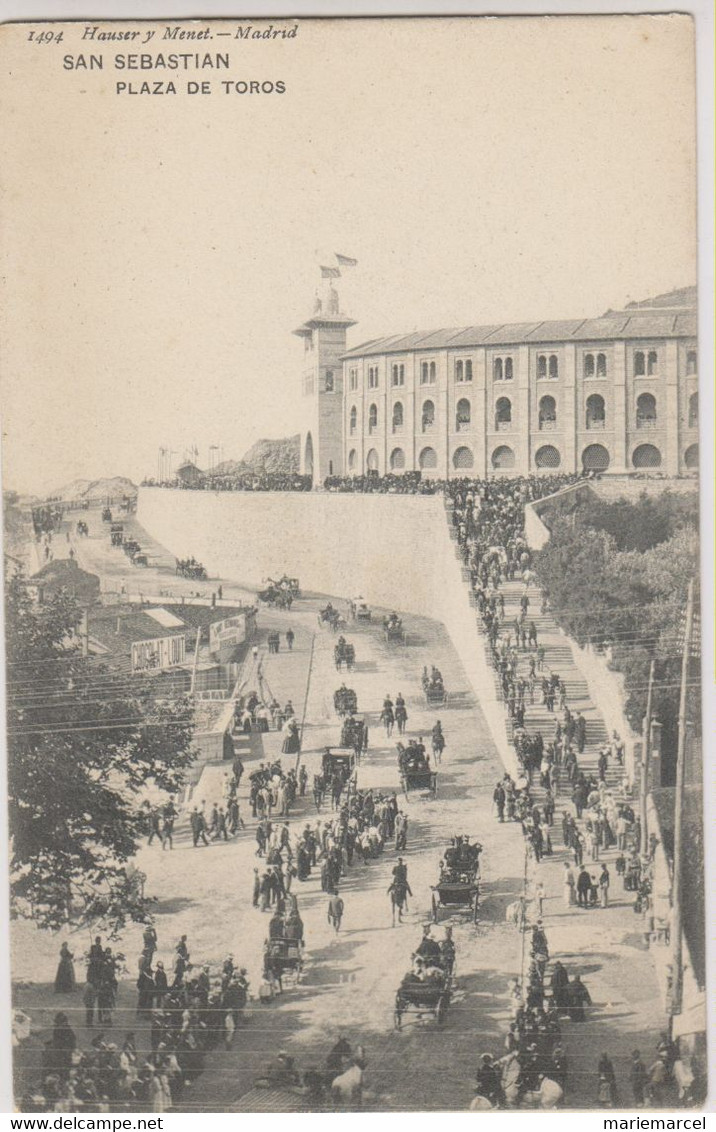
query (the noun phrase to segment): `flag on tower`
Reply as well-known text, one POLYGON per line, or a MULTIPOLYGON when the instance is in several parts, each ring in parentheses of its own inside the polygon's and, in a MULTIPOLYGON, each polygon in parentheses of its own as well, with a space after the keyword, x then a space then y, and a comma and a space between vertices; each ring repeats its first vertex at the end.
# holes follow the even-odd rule
POLYGON ((325 279, 339 278, 341 274, 338 267, 333 267, 321 266, 321 277, 325 279))
POLYGON ((356 259, 349 257, 336 253, 334 253, 339 266, 344 267, 350 266, 351 267, 356 266, 358 261, 356 259))

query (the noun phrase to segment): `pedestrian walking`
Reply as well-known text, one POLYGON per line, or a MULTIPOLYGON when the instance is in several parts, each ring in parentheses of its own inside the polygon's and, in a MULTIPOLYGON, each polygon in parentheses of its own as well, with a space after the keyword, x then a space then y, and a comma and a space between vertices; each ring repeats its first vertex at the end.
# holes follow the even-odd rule
POLYGON ((333 927, 336 934, 339 932, 344 911, 344 902, 337 892, 333 892, 329 897, 327 918, 330 925, 333 927))
POLYGON ((608 898, 610 883, 610 874, 606 862, 602 866, 602 870, 599 879, 599 887, 601 906, 605 909, 608 905, 608 898))
POLYGON ((285 636, 287 645, 289 651, 292 651, 295 638, 295 634, 290 627, 286 632, 285 636))

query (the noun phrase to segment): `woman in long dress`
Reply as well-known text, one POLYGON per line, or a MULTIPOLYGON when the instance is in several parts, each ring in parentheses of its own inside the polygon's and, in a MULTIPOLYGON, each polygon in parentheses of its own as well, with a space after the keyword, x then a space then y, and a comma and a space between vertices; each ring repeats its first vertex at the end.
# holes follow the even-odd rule
POLYGON ((69 950, 68 944, 65 942, 61 945, 60 954, 60 958, 56 975, 54 990, 56 994, 65 993, 69 993, 75 990, 76 984, 75 974, 73 960, 73 955, 69 950))
POLYGON ((575 878, 571 868, 568 862, 564 862, 563 891, 564 903, 567 908, 575 905, 575 878))

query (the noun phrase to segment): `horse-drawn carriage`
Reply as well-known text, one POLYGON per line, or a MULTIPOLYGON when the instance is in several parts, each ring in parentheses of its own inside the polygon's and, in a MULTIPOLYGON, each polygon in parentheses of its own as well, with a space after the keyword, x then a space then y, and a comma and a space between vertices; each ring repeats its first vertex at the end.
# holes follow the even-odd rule
MULTIPOLYGON (((332 785, 338 775, 343 786, 341 792, 349 792, 356 789, 357 781, 357 764, 358 758, 354 749, 345 747, 325 747, 322 759, 322 771, 320 776, 316 776, 319 780, 321 791, 321 801, 327 792, 331 793, 332 785)), ((316 794, 316 783, 314 778, 314 798, 316 794)))
POLYGON ((297 599, 300 595, 299 579, 290 577, 284 573, 280 579, 276 580, 269 577, 265 580, 265 584, 269 587, 282 591, 291 595, 292 599, 297 599))
POLYGON ((112 522, 110 528, 110 533, 111 545, 119 547, 123 545, 124 539, 124 523, 116 523, 112 522))
POLYGON ((437 924, 440 908, 457 909, 467 909, 471 912, 474 924, 478 922, 479 900, 480 895, 479 878, 480 873, 479 860, 482 847, 479 843, 470 844, 469 840, 459 836, 453 839, 440 864, 440 873, 437 884, 432 887, 432 919, 437 924))
POLYGON ((407 746, 399 742, 397 746, 401 785, 404 793, 407 798, 411 790, 419 790, 431 793, 433 797, 437 797, 437 784, 438 774, 431 767, 423 745, 411 739, 407 746))
POLYGON ((102 511, 102 522, 112 522, 112 513, 111 509, 107 505, 102 511))
POLYGON ((149 563, 148 556, 147 554, 142 552, 134 555, 132 559, 132 564, 137 567, 148 567, 149 563))
POLYGON ((445 704, 447 701, 447 694, 445 689, 442 675, 436 667, 432 666, 430 675, 425 667, 422 676, 422 685, 426 698, 427 705, 445 704))
POLYGON ((371 608, 365 600, 361 597, 351 599, 349 603, 351 616, 353 620, 370 622, 372 618, 372 613, 371 608))
POLYGON ((451 995, 451 974, 444 968, 440 975, 429 981, 419 981, 416 976, 406 975, 397 991, 394 1010, 394 1023, 397 1030, 401 1029, 403 1016, 409 1013, 417 1014, 418 1019, 425 1015, 433 1015, 438 1025, 443 1025, 446 1019, 451 995))
POLYGON ((334 659, 337 670, 341 670, 344 663, 349 672, 355 667, 355 647, 351 642, 347 642, 342 635, 334 648, 334 659))
POLYGON ((394 642, 404 643, 405 637, 402 620, 394 611, 390 615, 383 618, 383 630, 385 639, 387 643, 396 643, 394 642))
POLYGON ((290 609, 293 601, 293 596, 289 590, 281 588, 272 583, 263 590, 258 593, 258 600, 270 607, 276 607, 282 609, 290 609))
POLYGON ((129 559, 133 560, 135 556, 141 552, 141 546, 136 539, 125 539, 122 544, 122 548, 129 559))
POLYGON ((352 689, 347 688, 344 683, 341 687, 334 692, 334 708, 338 715, 343 717, 357 713, 358 705, 356 692, 352 689))
POLYGON ((364 717, 360 716, 349 715, 343 722, 341 730, 340 744, 342 748, 352 748, 359 760, 362 754, 368 750, 368 726, 364 717))
POLYGON ((176 559, 175 575, 195 580, 206 580, 208 576, 206 568, 192 557, 184 560, 176 559))
POLYGON ((292 976, 297 984, 301 980, 303 969, 303 941, 299 939, 280 937, 267 939, 264 945, 264 968, 281 984, 287 974, 292 976))

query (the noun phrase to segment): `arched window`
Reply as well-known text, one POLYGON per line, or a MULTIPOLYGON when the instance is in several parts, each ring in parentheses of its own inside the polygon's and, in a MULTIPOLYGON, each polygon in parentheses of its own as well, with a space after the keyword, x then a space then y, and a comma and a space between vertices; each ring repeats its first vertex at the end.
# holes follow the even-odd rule
POLYGON ((495 449, 491 458, 492 467, 496 470, 506 470, 514 468, 515 462, 515 455, 513 450, 509 446, 503 445, 495 449))
POLYGON ((547 378, 547 359, 546 355, 538 355, 537 360, 537 377, 539 380, 547 378))
POLYGON ((544 469, 550 469, 559 468, 561 461, 561 457, 559 451, 553 445, 544 445, 538 449, 535 455, 535 461, 537 468, 544 469))
POLYGON ((353 406, 350 411, 349 426, 350 434, 352 435, 355 433, 357 425, 357 410, 356 406, 353 406))
POLYGON ((698 427, 698 392, 693 392, 689 398, 688 427, 693 428, 698 427))
POLYGON ((493 362, 493 378, 495 381, 499 381, 503 380, 503 363, 502 358, 496 357, 493 362))
POLYGON ((637 399, 636 423, 637 429, 646 429, 655 428, 657 423, 657 410, 655 397, 650 393, 642 393, 637 399))
POLYGON ((377 472, 379 467, 379 461, 378 454, 376 449, 370 449, 367 454, 366 461, 366 469, 370 472, 377 472))
POLYGON ((513 380, 513 360, 511 356, 505 357, 504 370, 504 380, 513 380))
POLYGON ((434 403, 430 400, 428 400, 423 403, 422 410, 422 432, 430 431, 433 427, 435 422, 435 408, 434 403))
POLYGON ((582 456, 582 462, 584 471, 602 472, 608 469, 610 461, 609 451, 602 444, 593 444, 584 449, 582 456))
POLYGON ((354 471, 356 467, 357 454, 355 449, 351 449, 349 453, 348 462, 349 471, 354 471))
POLYGON ((436 382, 436 364, 433 360, 429 364, 429 381, 431 384, 436 382))
POLYGON ((600 430, 605 428, 605 402, 603 396, 596 394, 592 394, 587 398, 586 405, 586 430, 592 430, 596 429, 600 430))
POLYGON ((405 452, 400 448, 395 448, 392 452, 390 458, 390 467, 393 471, 405 469, 405 452))
POLYGON ((653 350, 648 352, 647 365, 647 374, 651 376, 658 372, 658 355, 656 351, 653 350))
POLYGON ((403 404, 398 401, 393 405, 392 418, 392 426, 393 432, 402 429, 404 421, 403 404))
POLYGON ((427 362, 421 362, 421 384, 427 384, 429 379, 429 367, 427 362))
POLYGON ((635 351, 633 359, 633 372, 634 376, 641 376, 645 375, 645 356, 643 351, 635 351))
POLYGON ((334 392, 334 374, 332 370, 327 370, 325 376, 325 385, 324 383, 325 392, 330 393, 334 392))
POLYGON ((684 454, 684 461, 685 467, 689 470, 698 470, 699 466, 699 446, 697 442, 687 448, 684 454))
POLYGON ((465 431, 469 430, 471 421, 471 409, 470 400, 463 398, 457 402, 456 411, 456 432, 465 431))
POLYGON ((557 416, 555 399, 551 396, 545 396, 540 399, 538 419, 540 430, 550 431, 556 429, 557 416))
POLYGON ((606 355, 601 352, 597 354, 597 378, 603 378, 607 376, 607 364, 606 355))
POLYGON ((659 449, 653 445, 649 444, 644 444, 636 448, 632 456, 632 463, 635 468, 643 469, 658 468, 661 464, 662 458, 659 449))
POLYGON ((437 467, 437 455, 434 449, 430 447, 426 447, 421 452, 419 456, 419 465, 420 469, 432 469, 437 467))
POLYGON ((594 354, 590 353, 586 353, 584 356, 583 365, 583 376, 586 378, 592 378, 595 374, 595 361, 594 354))
POLYGON ((499 397, 496 403, 495 412, 495 430, 500 431, 510 430, 512 419, 511 403, 508 397, 499 397))
POLYGON ((558 356, 552 353, 549 357, 549 378, 554 379, 558 378, 559 372, 558 356))
POLYGON ((460 383, 464 381, 464 369, 462 360, 457 360, 455 363, 455 380, 460 383))
POLYGON ((369 433, 372 434, 377 429, 378 421, 378 413, 377 404, 370 404, 368 421, 369 429, 369 433))
POLYGON ((471 449, 465 446, 456 449, 453 455, 453 467, 457 469, 471 469, 474 465, 474 458, 471 449))
POLYGON ((465 382, 472 382, 473 378, 473 368, 471 359, 467 359, 465 362, 465 382))
POLYGON ((697 353, 694 349, 687 352, 687 364, 686 371, 687 375, 695 375, 697 372, 697 353))

